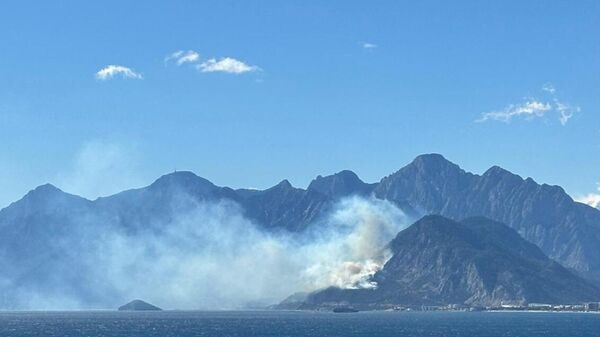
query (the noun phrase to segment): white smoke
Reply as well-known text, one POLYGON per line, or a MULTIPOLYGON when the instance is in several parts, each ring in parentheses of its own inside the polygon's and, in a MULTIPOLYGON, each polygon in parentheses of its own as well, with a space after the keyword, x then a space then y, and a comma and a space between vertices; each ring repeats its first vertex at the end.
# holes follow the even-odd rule
POLYGON ((79 243, 65 242, 65 250, 71 251, 81 264, 77 272, 86 273, 84 286, 92 290, 96 296, 94 301, 79 298, 78 293, 63 289, 43 292, 29 289, 21 290, 19 307, 27 309, 46 309, 113 308, 137 297, 167 309, 237 309, 274 304, 296 292, 307 292, 331 286, 346 288, 372 288, 376 286, 369 278, 392 256, 386 245, 409 223, 402 211, 386 201, 353 197, 339 202, 325 219, 313 224, 305 234, 275 234, 265 231, 244 217, 238 205, 230 201, 211 203, 197 203, 192 211, 177 215, 172 221, 140 231, 133 231, 104 224, 81 224, 73 235, 79 243))
MULTIPOLYGON (((600 209, 600 194, 596 193, 589 193, 589 194, 581 196, 575 197, 575 201, 586 204, 592 207, 600 209)), ((600 191, 600 183, 596 183, 596 189, 599 193, 600 191)))
POLYGON ((377 286, 368 279, 381 268, 392 255, 386 244, 399 232, 406 227, 408 223, 404 213, 387 201, 354 197, 341 201, 331 216, 327 219, 325 227, 316 241, 302 246, 300 250, 304 252, 306 265, 304 275, 308 290, 313 290, 329 286, 334 286, 342 288, 372 288, 377 286))
POLYGON ((66 191, 90 199, 111 195, 133 186, 141 186, 144 182, 138 177, 142 167, 139 163, 139 152, 132 146, 106 140, 92 140, 83 144, 75 156, 70 170, 59 173, 55 179, 58 185, 66 191))

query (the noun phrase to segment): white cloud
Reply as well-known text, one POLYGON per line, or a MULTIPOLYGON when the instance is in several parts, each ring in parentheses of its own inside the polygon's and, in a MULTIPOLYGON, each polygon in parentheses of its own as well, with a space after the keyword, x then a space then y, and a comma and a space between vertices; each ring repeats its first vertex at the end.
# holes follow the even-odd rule
MULTIPOLYGON (((589 194, 581 196, 575 198, 575 201, 586 204, 593 207, 600 209, 600 194, 593 193, 589 193, 589 194)), ((597 191, 600 192, 600 183, 598 183, 597 186, 597 191)))
POLYGON ((542 90, 547 92, 551 94, 553 94, 557 91, 551 83, 547 83, 543 85, 542 90))
POLYGON ((555 94, 557 89, 550 83, 543 84, 542 90, 546 93, 546 99, 542 100, 535 98, 529 98, 522 103, 518 104, 510 104, 502 110, 482 113, 480 118, 475 122, 484 122, 490 120, 494 120, 509 123, 514 118, 523 118, 527 120, 543 117, 547 114, 553 112, 557 114, 559 122, 564 126, 573 116, 577 112, 581 111, 580 106, 573 106, 559 101, 555 94))
POLYGON ((182 49, 171 54, 165 58, 165 62, 174 61, 178 66, 182 65, 186 63, 194 63, 200 60, 200 54, 192 50, 184 51, 182 49))
POLYGON ((515 105, 511 104, 502 110, 483 113, 478 122, 483 122, 489 120, 495 120, 508 123, 515 117, 523 117, 527 119, 544 116, 546 113, 552 109, 550 104, 531 99, 523 103, 515 105))
POLYGON ((562 125, 565 125, 568 121, 573 116, 575 112, 579 112, 581 110, 579 106, 571 106, 567 104, 559 102, 559 101, 555 99, 554 101, 556 110, 558 111, 560 115, 559 119, 562 125))
POLYGON ((200 55, 198 52, 191 50, 186 51, 182 50, 179 50, 165 57, 165 62, 173 62, 179 66, 188 63, 195 64, 196 69, 204 73, 217 72, 221 72, 235 74, 239 74, 258 71, 261 70, 258 66, 250 65, 231 57, 212 58, 200 63, 200 55))
POLYGON ((371 43, 367 42, 363 42, 365 43, 362 43, 362 47, 365 49, 373 49, 378 47, 378 45, 371 43))
POLYGON ((555 94, 556 90, 554 86, 550 83, 546 83, 542 88, 543 91, 549 93, 554 103, 554 109, 560 114, 559 119, 560 123, 564 126, 569 120, 569 119, 573 117, 574 113, 578 112, 581 110, 579 106, 572 106, 566 103, 559 101, 555 94))
POLYGON ((217 60, 214 58, 208 60, 198 65, 197 64, 197 69, 203 72, 222 72, 235 74, 239 74, 257 71, 261 69, 256 66, 249 65, 241 61, 228 57, 217 60))
POLYGON ((141 74, 136 72, 130 68, 124 66, 118 65, 109 65, 104 68, 98 71, 95 75, 96 78, 100 80, 107 80, 112 78, 120 74, 123 78, 142 79, 143 78, 141 74))

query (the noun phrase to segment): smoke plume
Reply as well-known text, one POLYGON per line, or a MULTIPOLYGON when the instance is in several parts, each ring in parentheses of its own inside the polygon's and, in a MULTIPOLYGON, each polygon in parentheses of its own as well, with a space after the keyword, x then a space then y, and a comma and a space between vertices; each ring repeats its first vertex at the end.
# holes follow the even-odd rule
POLYGON ((302 234, 268 232, 246 218, 238 205, 230 201, 208 202, 195 202, 191 210, 179 213, 167 223, 136 230, 99 222, 93 217, 85 218, 69 238, 57 243, 67 255, 53 280, 44 286, 25 286, 13 287, 17 309, 66 309, 113 308, 133 298, 140 298, 167 309, 240 309, 277 303, 292 293, 307 292, 330 286, 345 288, 372 288, 377 286, 369 279, 389 259, 391 253, 385 246, 408 222, 402 211, 386 201, 368 198, 351 197, 340 201, 324 219, 313 224, 302 234))

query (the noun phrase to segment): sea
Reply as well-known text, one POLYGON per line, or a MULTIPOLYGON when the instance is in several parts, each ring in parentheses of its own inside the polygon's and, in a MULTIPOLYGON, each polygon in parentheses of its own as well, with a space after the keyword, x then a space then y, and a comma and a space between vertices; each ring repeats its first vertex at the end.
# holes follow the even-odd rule
POLYGON ((80 312, 0 312, 0 336, 86 336, 90 337, 143 336, 232 336, 241 337, 264 336, 328 336, 416 336, 439 337, 463 336, 558 337, 600 336, 600 314, 584 313, 504 312, 374 312, 340 313, 279 311, 221 311, 217 312, 187 311, 136 312, 84 311, 80 312))

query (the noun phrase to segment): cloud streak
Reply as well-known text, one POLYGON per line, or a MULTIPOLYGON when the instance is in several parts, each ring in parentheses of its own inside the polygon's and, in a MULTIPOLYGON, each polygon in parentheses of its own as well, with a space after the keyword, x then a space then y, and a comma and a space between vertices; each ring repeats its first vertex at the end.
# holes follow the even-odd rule
POLYGON ((101 80, 108 80, 113 78, 117 76, 121 76, 122 78, 129 79, 141 79, 143 78, 142 74, 136 72, 131 68, 119 65, 109 65, 99 70, 95 75, 96 79, 101 80))
POLYGON ((542 90, 547 92, 551 94, 555 94, 556 90, 552 84, 551 83, 547 83, 542 86, 542 90))
POLYGON ((573 116, 576 112, 580 112, 581 110, 579 106, 573 106, 560 102, 556 99, 554 99, 554 102, 556 111, 558 111, 560 115, 559 119, 560 123, 564 126, 573 116))
POLYGON ((514 105, 512 104, 499 111, 495 111, 484 113, 482 115, 478 122, 484 122, 490 120, 494 120, 509 123, 514 117, 523 117, 526 119, 531 119, 544 116, 547 112, 552 110, 552 107, 547 103, 542 102, 532 99, 523 103, 514 105))
POLYGON ((208 60, 198 65, 197 64, 197 69, 203 73, 220 72, 234 74, 241 74, 250 72, 254 72, 260 70, 260 68, 256 66, 247 64, 239 60, 229 57, 225 57, 218 60, 214 58, 208 60))
POLYGON ((511 104, 500 110, 482 113, 480 118, 475 122, 497 121, 509 123, 514 119, 532 120, 538 118, 542 118, 551 113, 556 114, 561 125, 565 126, 575 113, 581 111, 580 107, 571 105, 560 101, 556 96, 556 89, 552 84, 548 83, 543 86, 541 90, 549 96, 544 99, 540 99, 533 97, 526 98, 523 102, 516 104, 511 104))
POLYGON ((186 51, 180 50, 169 55, 165 58, 165 62, 169 62, 171 61, 175 62, 176 65, 180 66, 186 63, 195 63, 200 60, 200 55, 196 51, 190 50, 186 51))

